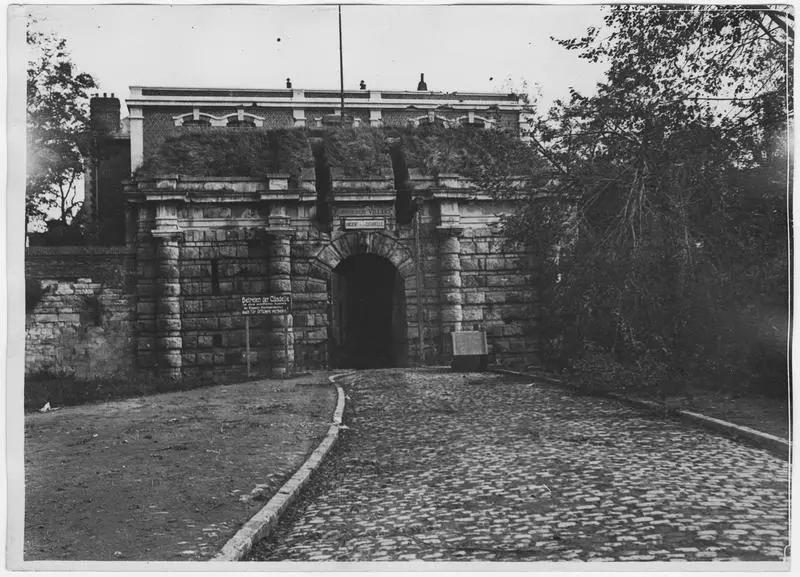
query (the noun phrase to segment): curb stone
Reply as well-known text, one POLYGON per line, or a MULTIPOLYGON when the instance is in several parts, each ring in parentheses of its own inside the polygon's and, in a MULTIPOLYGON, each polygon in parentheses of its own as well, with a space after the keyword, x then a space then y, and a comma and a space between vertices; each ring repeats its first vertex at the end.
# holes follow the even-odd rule
POLYGON ((298 497, 302 488, 306 485, 314 471, 318 468, 337 440, 340 431, 345 404, 345 395, 341 386, 335 381, 355 373, 349 372, 328 376, 329 382, 337 387, 337 403, 333 416, 333 421, 325 437, 317 447, 289 480, 284 483, 278 491, 250 520, 246 522, 232 538, 228 540, 221 550, 210 562, 224 562, 241 561, 249 552, 256 542, 268 536, 277 524, 281 516, 298 497))
MULTIPOLYGON (((785 460, 789 461, 791 450, 791 441, 747 427, 684 409, 669 412, 680 419, 724 434, 737 440, 741 440, 767 450, 785 460)), ((665 406, 659 403, 642 399, 629 397, 616 393, 609 392, 602 395, 639 408, 664 414, 665 406)), ((567 388, 573 388, 558 379, 543 375, 527 373, 498 368, 494 368, 489 371, 540 380, 567 388)))

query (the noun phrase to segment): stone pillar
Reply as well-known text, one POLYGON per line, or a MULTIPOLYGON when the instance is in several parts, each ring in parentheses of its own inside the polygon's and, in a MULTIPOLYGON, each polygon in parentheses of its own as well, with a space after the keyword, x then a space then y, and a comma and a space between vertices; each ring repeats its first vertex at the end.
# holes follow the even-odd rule
POLYGON ((181 378, 182 356, 180 286, 179 253, 179 242, 176 236, 158 238, 157 255, 158 289, 158 298, 156 322, 159 366, 163 374, 176 379, 181 378))
POLYGON ((439 249, 440 271, 440 299, 441 303, 440 314, 444 350, 449 350, 450 344, 448 333, 462 330, 462 292, 460 254, 461 250, 459 238, 464 229, 457 226, 440 226, 436 228, 440 238, 439 249))
POLYGON ((153 213, 152 207, 140 204, 137 211, 136 250, 135 282, 136 308, 137 368, 146 371, 153 371, 157 366, 157 361, 155 353, 156 323, 156 282, 155 245, 157 241, 152 237, 153 213))
MULTIPOLYGON (((291 242, 293 230, 290 226, 289 219, 284 210, 274 208, 269 218, 269 227, 267 231, 269 240, 268 251, 268 286, 270 295, 292 294, 291 280, 291 242)), ((272 315, 269 319, 269 338, 271 369, 271 376, 276 377, 284 376, 289 372, 293 372, 294 362, 293 314, 287 315, 272 315)))
POLYGON ((161 374, 177 379, 181 378, 182 359, 181 312, 180 294, 181 290, 179 261, 180 257, 179 239, 181 235, 177 223, 177 207, 170 204, 157 205, 156 218, 156 229, 152 232, 157 244, 156 251, 156 262, 157 282, 156 327, 157 361, 161 374))

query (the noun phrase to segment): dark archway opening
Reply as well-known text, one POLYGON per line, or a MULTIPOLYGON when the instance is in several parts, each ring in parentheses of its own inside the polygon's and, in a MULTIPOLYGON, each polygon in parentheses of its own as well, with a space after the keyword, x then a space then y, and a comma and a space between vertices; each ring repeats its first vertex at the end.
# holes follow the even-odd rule
POLYGON ((407 361, 407 323, 405 315, 405 299, 403 279, 394 266, 385 258, 369 254, 349 256, 335 268, 331 277, 331 365, 336 368, 355 368, 359 369, 404 366, 407 361))

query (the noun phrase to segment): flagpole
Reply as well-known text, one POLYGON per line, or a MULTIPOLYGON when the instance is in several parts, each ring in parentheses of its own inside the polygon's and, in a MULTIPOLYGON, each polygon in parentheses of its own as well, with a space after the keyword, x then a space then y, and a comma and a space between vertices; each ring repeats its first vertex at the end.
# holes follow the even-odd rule
POLYGON ((344 96, 343 69, 342 33, 341 3, 338 6, 338 21, 339 41, 340 87, 340 97, 341 119, 341 125, 344 126, 345 119, 344 96))

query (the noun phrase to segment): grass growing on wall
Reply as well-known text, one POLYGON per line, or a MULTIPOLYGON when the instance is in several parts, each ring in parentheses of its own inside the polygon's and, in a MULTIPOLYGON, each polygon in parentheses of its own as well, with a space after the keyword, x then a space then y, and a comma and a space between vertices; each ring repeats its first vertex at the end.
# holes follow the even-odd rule
POLYGON ((370 128, 341 128, 315 131, 315 135, 321 138, 324 144, 329 164, 334 170, 338 169, 345 178, 376 178, 392 176, 392 167, 387 140, 386 132, 380 129, 370 128))
POLYGON ((301 174, 303 168, 313 167, 313 159, 306 131, 289 129, 265 131, 260 130, 190 129, 184 133, 166 139, 155 152, 147 157, 136 174, 136 178, 143 179, 169 174, 178 174, 202 177, 251 177, 264 178, 271 173, 282 173, 297 177, 301 174))
POLYGON ((399 138, 408 167, 417 169, 424 174, 436 176, 442 174, 456 174, 472 178, 485 177, 491 174, 525 177, 537 177, 545 172, 542 160, 529 146, 512 133, 496 130, 486 130, 467 127, 448 128, 433 126, 429 127, 395 129, 391 131, 399 138))
POLYGON ((543 172, 543 163, 532 149, 511 133, 495 130, 484 130, 466 127, 365 128, 283 129, 275 130, 189 129, 183 134, 166 139, 137 172, 137 178, 148 178, 168 174, 217 177, 265 177, 271 173, 282 173, 297 177, 306 169, 315 167, 310 142, 317 139, 322 141, 330 168, 347 178, 384 178, 393 176, 390 148, 398 139, 408 167, 429 175, 452 173, 474 178, 482 178, 489 174, 537 176, 543 172))

